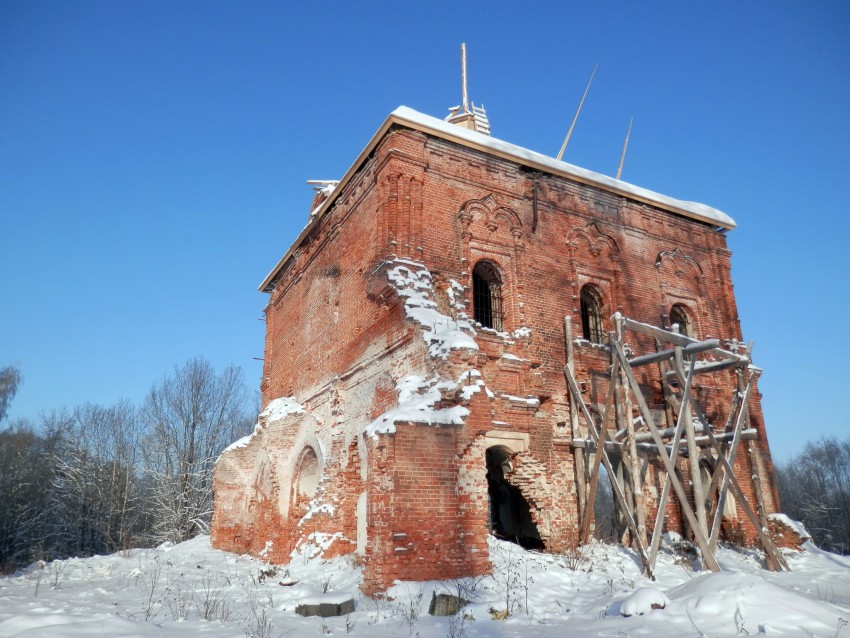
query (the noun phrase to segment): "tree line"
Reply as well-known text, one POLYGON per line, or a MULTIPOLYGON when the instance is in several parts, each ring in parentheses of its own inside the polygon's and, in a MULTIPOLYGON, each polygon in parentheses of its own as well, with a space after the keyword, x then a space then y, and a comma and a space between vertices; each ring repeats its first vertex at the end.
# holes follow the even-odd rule
MULTIPOLYGON (((180 542, 208 531, 212 510, 212 482, 215 459, 229 443, 251 431, 257 411, 256 400, 247 389, 240 368, 230 366, 218 373, 207 360, 197 357, 175 368, 152 386, 140 406, 123 400, 110 407, 89 403, 42 413, 37 422, 19 419, 0 427, 0 574, 37 560, 110 553, 132 547, 155 545, 165 541, 180 542)), ((6 413, 22 381, 19 369, 12 366, 0 369, 0 424, 4 423, 6 413)))
POLYGON ((803 522, 816 545, 826 550, 845 555, 850 554, 850 438, 843 441, 831 436, 814 443, 807 443, 801 452, 786 462, 776 465, 775 473, 782 509, 790 518, 803 522))

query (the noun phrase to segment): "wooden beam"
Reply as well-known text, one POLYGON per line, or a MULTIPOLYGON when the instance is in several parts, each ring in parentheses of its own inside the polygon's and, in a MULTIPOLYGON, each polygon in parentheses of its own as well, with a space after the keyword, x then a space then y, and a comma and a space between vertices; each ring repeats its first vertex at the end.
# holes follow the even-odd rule
MULTIPOLYGON (((633 410, 631 398, 624 376, 619 381, 619 385, 624 389, 622 416, 627 433, 628 453, 625 459, 630 477, 631 485, 631 493, 634 500, 634 504, 641 544, 647 545, 646 516, 643 489, 641 481, 640 471, 633 418, 633 410)), ((617 321, 617 339, 623 340, 623 325, 622 318, 617 321)), ((624 375, 622 369, 619 374, 624 375)))
MULTIPOLYGON (((633 368, 659 362, 673 357, 675 353, 675 349, 668 349, 635 357, 629 360, 629 365, 633 368)), ((701 342, 693 343, 682 348, 683 354, 687 357, 703 352, 719 348, 720 343, 718 339, 710 339, 701 342)))
MULTIPOLYGON (((650 547, 650 563, 654 567, 660 545, 663 527, 664 516, 671 486, 670 475, 666 472, 656 515, 650 547)), ((673 441, 672 445, 674 450, 678 449, 680 439, 684 429, 684 411, 689 409, 688 402, 693 375, 693 369, 696 361, 692 359, 689 373, 687 377, 683 394, 683 399, 678 412, 677 422, 673 432, 673 441)))
MULTIPOLYGON (((654 337, 665 343, 670 343, 684 347, 699 341, 683 335, 673 333, 669 331, 644 323, 633 320, 623 316, 624 326, 626 329, 649 335, 654 337)), ((615 317, 620 313, 615 313, 615 317)))
MULTIPOLYGON (((746 411, 754 377, 751 376, 739 405, 738 415, 734 425, 732 442, 727 455, 722 449, 717 449, 719 469, 723 477, 719 491, 718 502, 711 528, 709 541, 711 548, 716 548, 719 536, 730 479, 719 459, 721 455, 725 458, 728 466, 734 468, 738 445, 742 437, 740 435, 743 429, 744 420, 743 416, 746 411)), ((714 469, 717 475, 718 469, 714 469)))
MULTIPOLYGON (((753 489, 756 499, 756 510, 762 529, 769 529, 763 494, 761 488, 761 481, 759 468, 754 446, 752 441, 747 441, 747 450, 752 472, 751 476, 753 483, 753 489)), ((780 571, 778 568, 776 571, 780 571)))
POLYGON ((666 450, 653 420, 652 415, 641 392, 640 387, 631 370, 625 362, 626 357, 621 344, 615 342, 613 345, 626 373, 627 379, 637 400, 640 410, 649 427, 650 431, 654 433, 655 442, 658 447, 661 458, 679 500, 681 508, 694 532, 695 539, 703 554, 702 558, 707 567, 712 571, 719 572, 720 568, 714 556, 709 550, 707 539, 699 528, 695 515, 688 502, 687 495, 681 483, 675 475, 675 468, 666 450))
MULTIPOLYGON (((708 374, 734 368, 743 368, 750 364, 745 361, 728 359, 723 361, 706 363, 696 368, 694 373, 697 375, 708 374)), ((669 371, 665 374, 669 377, 674 375, 675 371, 669 371)))
MULTIPOLYGON (((609 388, 606 397, 605 403, 603 407, 602 418, 600 425, 601 431, 597 445, 597 452, 594 456, 594 461, 590 479, 590 484, 586 507, 587 507, 587 517, 582 520, 582 526, 580 534, 580 542, 583 544, 589 541, 591 524, 594 518, 594 508, 596 495, 598 487, 598 480, 601 462, 602 462, 602 454, 598 450, 607 450, 606 438, 607 436, 607 418, 609 407, 612 401, 614 393, 614 382, 617 372, 617 366, 615 366, 609 381, 609 388)), ((609 474, 609 480, 614 481, 613 475, 609 474)))
MULTIPOLYGON (((658 455, 658 449, 653 439, 649 441, 638 441, 637 446, 640 455, 658 455)), ((569 444, 573 447, 592 451, 597 449, 597 445, 592 439, 582 438, 573 438, 569 444)), ((618 452, 622 450, 625 443, 608 439, 604 442, 606 450, 613 452, 618 452)), ((742 441, 756 440, 758 436, 757 430, 749 428, 742 431, 740 435, 742 441)), ((695 440, 699 448, 714 447, 714 442, 707 436, 697 436, 695 440)), ((714 434, 714 440, 720 443, 727 443, 733 439, 733 433, 714 434)), ((674 454, 675 449, 672 441, 664 445, 670 455, 674 454)), ((677 442, 679 448, 687 447, 687 441, 681 440, 677 442)))
MULTIPOLYGON (((636 524, 627 503, 621 487, 617 481, 612 479, 615 475, 614 470, 603 447, 597 453, 601 455, 601 461, 605 466, 611 480, 613 490, 618 502, 622 508, 628 524, 633 533, 638 540, 638 549, 645 571, 649 577, 654 578, 646 550, 640 543, 636 524)), ((564 371, 570 391, 584 414, 592 438, 598 442, 599 438, 592 416, 581 398, 579 387, 569 368, 565 366, 564 371)))
MULTIPOLYGON (((576 464, 575 470, 577 486, 577 496, 579 512, 579 520, 583 522, 586 515, 587 483, 587 462, 582 449, 575 447, 574 452, 576 464)), ((564 316, 565 352, 566 364, 574 374, 575 371, 571 316, 564 316)), ((577 409, 572 399, 569 403, 569 414, 571 433, 574 439, 582 436, 580 429, 577 409)))
MULTIPOLYGON (((705 510, 705 497, 701 477, 699 463, 699 451, 696 442, 693 422, 690 406, 682 411, 684 416, 684 428, 687 446, 695 513, 702 535, 708 538, 708 527, 705 510)), ((675 346, 674 366, 679 375, 684 378, 684 367, 683 348, 675 346)), ((689 387, 689 393, 691 384, 687 383, 695 369, 695 361, 691 360, 690 369, 686 383, 689 387)), ((678 326, 674 325, 673 332, 679 334, 678 326)), ((683 405, 686 399, 683 394, 683 405)))
MULTIPOLYGON (((653 441, 653 435, 649 432, 642 432, 636 436, 636 442, 644 442, 653 441)), ((667 428, 658 431, 662 438, 666 438, 674 436, 676 429, 675 427, 671 428, 667 428)), ((704 431, 704 426, 700 423, 696 428, 700 433, 704 431)))
MULTIPOLYGON (((644 323, 623 317, 624 327, 629 330, 631 330, 654 337, 665 343, 669 343, 683 347, 700 342, 699 340, 669 331, 644 323)), ((749 358, 741 355, 736 354, 720 348, 715 348, 714 353, 722 358, 749 362, 749 358)), ((621 316, 620 313, 615 313, 614 317, 621 316)))

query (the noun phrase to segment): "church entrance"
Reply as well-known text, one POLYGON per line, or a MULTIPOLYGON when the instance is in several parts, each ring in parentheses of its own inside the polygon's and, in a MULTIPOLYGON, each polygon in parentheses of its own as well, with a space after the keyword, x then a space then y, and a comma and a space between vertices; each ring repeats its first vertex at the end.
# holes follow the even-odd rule
POLYGON ((496 537, 516 543, 527 549, 544 549, 544 544, 532 519, 529 504, 518 488, 510 483, 506 477, 512 470, 510 451, 501 446, 494 446, 486 449, 486 458, 489 504, 489 524, 491 533, 496 537))

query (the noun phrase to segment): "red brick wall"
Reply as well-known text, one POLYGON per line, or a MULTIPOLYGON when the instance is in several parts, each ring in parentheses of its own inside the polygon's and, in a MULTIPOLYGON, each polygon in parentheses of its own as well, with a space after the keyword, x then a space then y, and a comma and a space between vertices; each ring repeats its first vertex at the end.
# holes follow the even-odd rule
POLYGON ((365 557, 366 575, 364 590, 370 592, 384 589, 396 579, 439 580, 486 572, 489 568, 486 539, 487 527, 486 508, 461 514, 460 494, 457 488, 459 429, 410 424, 402 424, 394 435, 379 435, 370 450, 369 515, 370 540, 365 557))
MULTIPOLYGON (((579 290, 586 283, 599 287, 605 318, 616 312, 654 325, 669 325, 670 306, 679 302, 689 309, 698 337, 741 338, 725 237, 707 225, 559 177, 527 170, 512 162, 400 127, 390 131, 285 266, 268 303, 263 401, 291 395, 306 411, 267 428, 244 448, 225 454, 217 467, 213 543, 219 547, 257 552, 271 539, 275 559, 282 560, 314 531, 337 536, 329 553, 350 551, 359 544, 366 567, 366 590, 384 589, 395 579, 443 578, 487 571, 488 507, 484 460, 489 432, 507 432, 528 442, 514 458, 510 479, 525 495, 546 546, 554 551, 576 544, 578 536, 577 501, 567 393, 563 375, 565 356, 563 318, 569 314, 580 332, 579 290), (432 275, 431 297, 440 313, 462 320, 462 311, 471 316, 471 269, 480 258, 495 263, 502 278, 504 332, 477 329, 478 351, 456 350, 446 359, 429 357, 421 326, 405 317, 405 303, 389 281, 383 259, 401 258, 424 264, 432 275), (462 425, 397 424, 395 433, 364 436, 363 427, 397 404, 395 384, 409 374, 454 380, 477 369, 492 397, 480 391, 469 400, 444 395, 440 406, 463 404, 471 411, 462 425), (307 504, 291 498, 296 459, 308 443, 318 449, 323 474, 317 503, 326 509, 304 521, 307 504), (447 291, 452 285, 460 293, 453 301, 447 291), (365 497, 365 511, 356 512, 365 497)), ((576 371, 590 404, 604 401, 609 356, 601 350, 577 349, 576 371)), ((758 395, 750 416, 760 435, 754 446, 769 511, 778 508, 758 395)), ((710 383, 704 405, 709 414, 720 412, 734 384, 731 374, 710 383)), ((648 365, 637 373, 652 406, 661 412, 658 368, 648 365)), ((749 457, 742 446, 736 465, 744 490, 751 490, 749 457)), ((670 505, 667 525, 679 528, 678 507, 670 505)), ((634 338, 635 349, 654 350, 654 344, 634 338)))

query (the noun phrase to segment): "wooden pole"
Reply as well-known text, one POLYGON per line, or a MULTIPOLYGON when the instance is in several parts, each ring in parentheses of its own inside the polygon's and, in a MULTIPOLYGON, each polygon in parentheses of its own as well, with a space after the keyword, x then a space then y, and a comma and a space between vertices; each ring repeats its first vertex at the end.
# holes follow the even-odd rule
POLYGON ((615 347, 625 373, 639 406, 641 413, 654 437, 661 458, 680 503, 681 508, 694 532, 695 541, 702 552, 703 561, 712 572, 720 572, 720 567, 714 556, 709 550, 707 539, 700 528, 695 515, 688 501, 687 495, 681 483, 675 475, 675 468, 667 452, 662 439, 659 434, 651 413, 641 392, 640 387, 627 363, 627 359, 620 343, 614 343, 615 347))
MULTIPOLYGON (((634 511, 634 489, 631 483, 631 472, 625 468, 630 462, 630 448, 627 442, 619 446, 620 461, 617 465, 617 472, 615 480, 620 483, 627 500, 630 512, 634 511)), ((625 426, 626 421, 625 410, 625 385, 618 379, 614 381, 615 385, 614 403, 615 431, 624 431, 628 437, 628 431, 625 426)), ((630 527, 620 524, 625 520, 623 512, 618 512, 619 516, 616 519, 619 545, 629 546, 630 527)), ((609 344, 615 342, 615 335, 612 331, 609 335, 609 344)))
MULTIPOLYGON (((645 545, 647 544, 646 527, 646 515, 636 443, 636 436, 633 419, 633 412, 631 396, 622 369, 621 371, 622 379, 619 385, 623 388, 623 408, 625 424, 628 435, 628 470, 630 478, 635 510, 637 516, 638 530, 641 542, 645 545)), ((623 342, 623 323, 621 319, 616 322, 618 341, 623 342)))
POLYGON ((577 109, 562 146, 556 158, 560 161, 562 158, 578 118, 598 66, 599 64, 595 65, 577 109))
MULTIPOLYGON (((731 406, 728 418, 721 431, 725 434, 731 432, 734 434, 735 426, 743 392, 744 387, 742 383, 742 370, 738 369, 736 372, 736 387, 732 394, 731 402, 731 406)), ((712 480, 709 491, 710 496, 717 493, 719 503, 719 491, 724 474, 719 464, 715 464, 715 468, 720 470, 713 473, 712 480)), ((728 459, 729 442, 724 440, 722 448, 728 459)), ((734 463, 730 461, 730 466, 734 467, 734 463)))
MULTIPOLYGON (((601 459, 610 477, 616 476, 614 471, 603 445, 599 446, 600 435, 597 431, 592 416, 581 398, 578 385, 569 369, 565 366, 564 371, 570 391, 581 409, 587 423, 591 437, 597 445, 597 454, 601 454, 601 459)), ((637 527, 621 487, 617 481, 612 480, 612 488, 618 503, 623 509, 627 522, 634 536, 638 541, 638 550, 645 572, 650 578, 655 579, 650 565, 645 547, 640 542, 637 527)))
POLYGON ((629 140, 634 118, 635 117, 631 117, 621 156, 620 161, 616 175, 616 179, 619 180, 620 179, 629 140))
POLYGON ((467 73, 466 50, 465 43, 461 43, 461 64, 462 98, 462 109, 464 113, 469 113, 467 86, 467 73))
POLYGON ((748 456, 752 472, 753 489, 756 499, 756 509, 761 527, 768 530, 768 522, 764 498, 762 491, 760 474, 757 457, 754 444, 752 440, 747 440, 747 447, 748 456))
MULTIPOLYGON (((574 448, 576 483, 580 523, 583 529, 588 515, 592 518, 592 512, 588 514, 587 507, 587 462, 584 451, 580 448, 574 448)), ((564 325, 566 364, 573 375, 575 374, 574 355, 571 320, 571 316, 564 316, 564 325)), ((574 400, 570 398, 569 403, 569 414, 571 431, 573 438, 584 438, 580 430, 577 407, 574 400)))
MULTIPOLYGON (((650 563, 654 567, 663 531, 664 514, 669 496, 671 482, 669 473, 666 473, 654 525, 650 548, 650 563)), ((693 372, 696 361, 692 359, 689 372, 684 385, 683 397, 679 408, 677 420, 673 436, 673 450, 678 452, 680 439, 684 429, 684 412, 690 410, 689 401, 691 385, 694 376, 693 372)))
MULTIPOLYGON (((683 411, 689 463, 694 501, 694 507, 700 531, 704 537, 708 538, 708 530, 705 509, 705 497, 700 473, 699 460, 699 451, 695 441, 694 429, 690 407, 683 411)), ((674 365, 679 374, 684 376, 682 348, 677 345, 674 349, 674 365)), ((679 326, 673 325, 673 333, 679 334, 679 326)), ((693 364, 691 372, 693 374, 693 364)))
MULTIPOLYGON (((594 461, 590 481, 590 487, 586 506, 588 509, 588 516, 583 522, 580 538, 580 542, 583 544, 588 542, 590 538, 590 527, 594 518, 594 509, 595 499, 598 487, 598 479, 602 457, 599 450, 606 448, 607 428, 607 422, 608 412, 614 395, 615 381, 618 370, 618 364, 616 364, 609 382, 609 387, 603 408, 599 439, 597 443, 597 451, 594 457, 594 461)), ((609 480, 614 480, 613 476, 609 476, 609 480)))
MULTIPOLYGON (((757 375, 752 374, 741 396, 738 414, 734 424, 732 444, 729 448, 728 457, 722 449, 717 451, 718 456, 723 455, 727 462, 728 466, 734 468, 735 459, 739 443, 741 439, 740 434, 743 429, 744 419, 753 383, 757 375)), ((712 525, 709 541, 711 547, 716 548, 719 537, 725 503, 729 485, 730 477, 724 470, 718 459, 719 467, 715 474, 722 473, 723 477, 719 492, 718 503, 712 525)))

